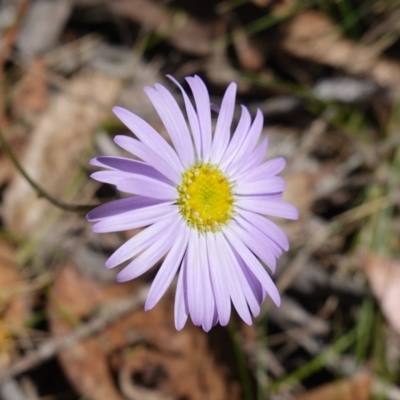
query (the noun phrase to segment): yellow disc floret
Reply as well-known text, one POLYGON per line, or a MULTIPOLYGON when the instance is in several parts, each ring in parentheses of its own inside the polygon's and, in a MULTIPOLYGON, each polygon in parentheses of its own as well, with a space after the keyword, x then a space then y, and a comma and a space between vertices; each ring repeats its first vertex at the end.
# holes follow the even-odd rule
POLYGON ((223 227, 232 217, 234 201, 231 184, 228 180, 218 168, 212 164, 200 162, 190 168, 182 174, 182 183, 178 188, 179 196, 177 201, 181 213, 188 225, 202 232, 211 231, 217 231, 223 227))

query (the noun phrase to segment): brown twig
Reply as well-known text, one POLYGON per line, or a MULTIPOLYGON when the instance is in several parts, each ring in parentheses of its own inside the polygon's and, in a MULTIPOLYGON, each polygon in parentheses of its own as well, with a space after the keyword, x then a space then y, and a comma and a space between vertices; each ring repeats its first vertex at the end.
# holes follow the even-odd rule
MULTIPOLYGON (((79 205, 67 203, 57 199, 52 196, 31 178, 26 172, 12 151, 1 131, 0 132, 0 143, 4 151, 10 158, 13 164, 35 191, 39 197, 43 197, 55 206, 65 211, 81 213, 86 213, 92 210, 97 205, 79 205)), ((5 33, 0 43, 0 93, 1 93, 4 88, 4 64, 7 59, 9 59, 10 52, 18 33, 19 24, 29 5, 30 0, 21 0, 17 7, 17 17, 15 22, 5 33)), ((0 128, 3 129, 8 125, 4 113, 5 106, 2 101, 2 96, 0 95, 0 128)))
POLYGON ((23 0, 19 2, 16 8, 16 15, 15 22, 3 33, 1 42, 0 55, 0 68, 2 74, 3 72, 3 67, 6 60, 17 37, 18 31, 19 26, 23 16, 29 6, 30 0, 23 0))
POLYGON ((73 331, 63 336, 53 338, 46 341, 35 350, 23 356, 18 359, 8 367, 0 370, 0 382, 2 382, 27 371, 54 357, 59 352, 74 345, 78 342, 100 332, 108 326, 141 306, 145 301, 148 291, 148 287, 144 287, 138 291, 135 296, 122 300, 98 315, 94 317, 87 322, 81 325, 73 331))
POLYGON ((14 23, 7 29, 3 32, 0 38, 0 126, 4 126, 6 122, 5 114, 4 112, 6 107, 4 94, 5 88, 5 63, 10 53, 15 41, 17 37, 20 22, 28 7, 30 0, 22 0, 16 7, 16 17, 14 23))
POLYGON ((30 177, 26 172, 14 154, 11 148, 8 144, 0 130, 0 143, 2 147, 7 154, 10 158, 13 164, 17 169, 23 176, 29 184, 36 192, 38 197, 42 197, 49 201, 53 205, 63 210, 68 211, 82 213, 88 212, 93 209, 97 205, 79 205, 67 203, 57 199, 52 196, 38 184, 33 180, 30 177))

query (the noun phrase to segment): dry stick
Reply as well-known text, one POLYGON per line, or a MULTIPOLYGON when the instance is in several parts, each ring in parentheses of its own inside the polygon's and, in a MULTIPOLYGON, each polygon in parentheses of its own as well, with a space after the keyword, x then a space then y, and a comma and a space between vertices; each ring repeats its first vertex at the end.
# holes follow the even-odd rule
POLYGON ((6 30, 2 32, 0 47, 0 74, 3 78, 4 70, 4 64, 13 46, 18 35, 18 29, 23 17, 27 10, 30 2, 30 0, 21 0, 15 9, 16 17, 13 23, 6 30))
POLYGON ((29 370, 52 358, 59 352, 74 345, 78 342, 87 338, 90 336, 100 332, 108 326, 141 306, 144 302, 147 296, 149 288, 146 286, 139 290, 135 296, 120 301, 111 307, 80 326, 73 331, 63 336, 53 338, 46 341, 35 350, 21 357, 6 368, 0 370, 0 383, 13 377, 29 370))
POLYGON ((14 21, 11 26, 4 30, 0 38, 0 106, 0 126, 4 125, 6 120, 5 115, 5 111, 6 105, 5 100, 5 96, 3 92, 5 92, 5 62, 9 55, 17 37, 18 33, 18 29, 24 15, 29 5, 30 0, 22 0, 17 4, 15 8, 16 16, 14 21))
MULTIPOLYGON (((89 95, 80 95, 73 93, 68 90, 70 83, 67 78, 62 77, 60 74, 55 73, 51 71, 46 71, 46 73, 39 71, 37 67, 29 65, 29 73, 34 77, 39 79, 43 79, 59 90, 64 92, 68 92, 68 96, 73 100, 79 103, 84 104, 92 104, 101 110, 109 111, 109 107, 104 105, 100 101, 89 95)), ((28 71, 28 67, 26 64, 26 62, 19 57, 14 54, 12 54, 7 57, 7 60, 11 61, 25 71, 28 71)))
POLYGON ((335 217, 335 219, 327 225, 320 228, 311 237, 289 265, 283 272, 279 278, 277 284, 278 289, 282 293, 289 287, 303 267, 309 260, 314 252, 320 248, 330 237, 341 230, 346 224, 358 221, 370 215, 371 213, 393 204, 393 200, 383 196, 381 198, 375 199, 346 211, 335 217))
MULTIPOLYGON (((4 382, 0 385, 0 399, 5 400, 28 400, 28 398, 25 394, 21 389, 18 383, 13 379, 11 379, 4 382)), ((0 366, 0 371, 2 371, 4 366, 0 366)))
POLYGON ((298 169, 298 165, 305 159, 315 146, 317 141, 326 131, 329 126, 330 122, 335 115, 335 110, 329 106, 318 119, 314 120, 311 124, 309 128, 305 133, 297 147, 295 152, 291 158, 288 167, 288 171, 295 171, 298 169))
POLYGON ((277 284, 278 290, 282 293, 289 288, 291 284, 299 273, 300 273, 302 268, 309 260, 314 252, 321 247, 332 234, 336 232, 340 228, 340 224, 338 222, 334 221, 327 226, 323 226, 307 241, 305 245, 289 265, 282 273, 278 280, 277 284))
POLYGON ((26 172, 14 154, 11 148, 8 144, 0 130, 0 142, 3 148, 7 154, 10 158, 12 162, 17 169, 23 176, 30 185, 37 193, 38 197, 42 197, 49 201, 53 205, 65 211, 77 212, 78 213, 83 213, 91 211, 96 205, 78 205, 74 204, 66 203, 55 198, 49 194, 38 184, 33 180, 30 177, 26 172))

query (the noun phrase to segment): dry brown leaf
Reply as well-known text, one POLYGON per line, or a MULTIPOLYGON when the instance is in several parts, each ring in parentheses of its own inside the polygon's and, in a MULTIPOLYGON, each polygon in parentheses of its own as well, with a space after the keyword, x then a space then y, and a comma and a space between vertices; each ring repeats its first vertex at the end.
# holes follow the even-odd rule
MULTIPOLYGON (((107 297, 114 298, 127 295, 126 286, 122 284, 119 293, 114 284, 110 290, 104 290, 93 281, 85 278, 71 265, 67 265, 61 271, 54 283, 49 308, 50 330, 54 336, 60 336, 71 332, 77 324, 81 323, 81 320, 89 317, 91 313, 95 311, 97 307, 105 303, 107 297)), ((105 353, 97 340, 90 338, 75 345, 63 351, 59 355, 60 362, 67 376, 77 391, 83 395, 88 395, 95 400, 123 400, 113 381, 105 353)))
POLYGON ((313 188, 314 178, 309 172, 305 171, 299 171, 297 172, 293 172, 285 176, 286 186, 287 188, 284 193, 284 200, 295 205, 299 212, 300 219, 305 220, 308 218, 314 198, 313 188))
MULTIPOLYGON (((100 344, 94 339, 88 339, 74 345, 73 347, 63 351, 59 354, 59 359, 68 378, 78 392, 94 400, 124 400, 118 391, 114 384, 113 378, 109 369, 107 359, 101 348, 100 344)), ((52 319, 52 330, 55 335, 66 334, 70 331, 70 324, 64 320, 56 320, 52 319)))
POLYGON ((295 400, 369 400, 371 395, 371 377, 367 374, 360 374, 351 378, 323 385, 302 395, 295 398, 295 400))
POLYGON ((55 1, 57 2, 35 1, 29 1, 29 6, 21 27, 19 31, 16 46, 25 59, 45 52, 56 46, 72 11, 72 3, 68 0, 55 1))
POLYGON ((17 270, 17 264, 15 248, 10 243, 3 239, 0 239, 0 363, 4 365, 9 363, 10 360, 17 355, 15 351, 16 349, 13 336, 24 328, 26 320, 29 314, 29 305, 28 296, 20 293, 18 289, 21 287, 21 278, 17 270))
MULTIPOLYGON (((95 400, 128 398, 133 393, 143 393, 143 386, 151 388, 154 395, 167 396, 173 395, 177 398, 187 398, 191 400, 202 400, 206 398, 212 400, 236 400, 240 398, 237 382, 227 379, 231 371, 217 362, 215 354, 209 350, 209 337, 201 330, 188 323, 182 331, 177 332, 173 324, 173 297, 167 295, 152 311, 146 312, 141 309, 119 320, 96 337, 82 342, 61 352, 59 356, 62 366, 73 385, 79 393, 88 394, 95 400), (139 375, 145 381, 139 386, 132 378, 139 375), (120 388, 117 388, 112 378, 113 374, 119 376, 120 388)), ((52 334, 56 336, 68 333, 100 307, 132 294, 140 283, 140 280, 119 284, 114 283, 107 285, 97 283, 80 274, 73 265, 67 264, 61 271, 52 287, 51 302, 49 306, 50 323, 52 334)), ((150 398, 147 390, 146 396, 150 398)))
MULTIPOLYGON (((27 133, 27 127, 21 124, 9 126, 9 122, 7 117, 2 116, 5 118, 0 119, 0 128, 5 139, 12 150, 15 156, 19 159, 21 158, 21 154, 23 154, 26 146, 28 136, 27 133)), ((6 153, 2 147, 0 147, 0 187, 2 188, 5 184, 9 183, 15 174, 15 167, 7 153, 6 153)), ((0 84, 0 104, 1 102, 1 86, 0 84)), ((1 103, 0 106, 1 109, 1 103)))
POLYGON ((389 323, 396 332, 400 335, 400 315, 399 311, 400 297, 400 261, 394 260, 375 254, 369 254, 363 258, 362 263, 368 278, 371 288, 381 307, 383 313, 389 323))
MULTIPOLYGON (((210 55, 204 67, 204 71, 208 81, 217 86, 225 87, 234 81, 238 83, 238 93, 246 93, 250 89, 251 84, 241 79, 236 69, 230 63, 225 42, 220 40, 214 40, 210 55)), ((215 37, 223 37, 227 31, 226 23, 222 20, 217 20, 214 25, 214 33, 215 37)))
MULTIPOLYGON (((22 161, 24 168, 31 178, 40 184, 52 195, 57 198, 63 198, 76 175, 82 162, 82 157, 87 151, 91 142, 93 132, 108 113, 120 89, 121 81, 98 72, 83 73, 72 79, 67 91, 56 96, 32 133, 30 142, 22 161)), ((44 199, 38 199, 36 193, 22 176, 18 175, 5 192, 4 198, 3 215, 4 223, 10 231, 20 235, 36 237, 40 235, 39 229, 45 230, 46 224, 50 217, 54 217, 54 207, 44 199)))
POLYGON ((376 51, 372 48, 355 43, 342 37, 334 24, 320 12, 309 10, 298 15, 282 25, 283 38, 281 44, 283 49, 296 56, 344 70, 352 74, 370 77, 380 84, 386 86, 400 86, 400 63, 377 55, 376 51))
MULTIPOLYGON (((0 187, 3 187, 12 177, 15 171, 14 172, 14 167, 10 159, 5 154, 1 153, 0 154, 0 187)), ((15 149, 14 147, 14 151, 16 152, 15 149)))
POLYGON ((14 86, 12 94, 12 113, 13 119, 17 120, 21 119, 29 121, 31 116, 35 115, 44 110, 47 104, 48 96, 48 84, 46 74, 47 68, 44 62, 39 58, 33 60, 27 68, 26 72, 20 81, 14 86))
POLYGON ((261 69, 264 63, 264 58, 260 50, 242 28, 238 25, 233 33, 233 42, 239 62, 242 68, 249 71, 257 71, 261 69))
POLYGON ((11 330, 17 331, 23 328, 29 311, 28 300, 26 295, 20 293, 20 289, 22 285, 22 279, 17 270, 17 261, 15 249, 13 246, 4 239, 0 239, 0 308, 4 319, 11 330))
POLYGON ((126 18, 130 18, 139 23, 147 30, 153 30, 163 36, 180 50, 193 54, 201 56, 208 55, 211 49, 212 27, 211 23, 202 22, 184 13, 173 12, 161 4, 148 0, 115 0, 112 2, 107 3, 111 11, 118 15, 122 15, 126 18))
POLYGON ((270 5, 271 4, 273 0, 252 0, 252 4, 253 3, 258 6, 261 7, 266 7, 270 5))
POLYGON ((279 223, 283 228, 287 234, 291 243, 300 243, 304 241, 304 231, 311 212, 311 208, 314 200, 314 185, 315 179, 312 174, 306 171, 296 171, 298 172, 286 171, 288 172, 283 174, 286 185, 286 189, 283 196, 284 200, 294 205, 298 209, 299 215, 298 221, 292 222, 294 221, 279 220, 279 223))

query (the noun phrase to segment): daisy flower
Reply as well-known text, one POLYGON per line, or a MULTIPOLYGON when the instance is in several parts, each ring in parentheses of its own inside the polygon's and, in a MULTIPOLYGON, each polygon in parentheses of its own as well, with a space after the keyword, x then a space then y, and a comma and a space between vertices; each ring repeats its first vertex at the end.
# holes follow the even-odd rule
POLYGON ((118 190, 134 195, 96 207, 86 218, 94 223, 93 231, 99 233, 121 231, 145 227, 142 231, 131 238, 113 253, 106 262, 106 267, 111 268, 131 260, 117 276, 119 283, 131 280, 146 272, 165 256, 161 266, 151 286, 145 306, 146 311, 153 308, 169 287, 175 275, 179 272, 175 297, 175 325, 178 330, 183 328, 189 315, 194 324, 208 331, 216 324, 226 325, 230 317, 232 304, 242 319, 248 324, 259 314, 261 305, 267 294, 279 307, 280 295, 268 272, 274 273, 277 259, 289 246, 287 237, 281 228, 265 217, 270 216, 297 219, 298 213, 295 207, 281 200, 285 186, 284 180, 277 175, 285 166, 284 158, 277 158, 264 162, 267 146, 267 137, 261 138, 263 115, 258 109, 253 122, 248 109, 242 105, 240 119, 233 133, 231 129, 235 105, 236 83, 231 83, 225 92, 213 134, 210 98, 204 82, 197 76, 185 78, 195 99, 193 103, 179 83, 173 77, 168 76, 181 90, 186 110, 186 119, 173 96, 165 87, 159 84, 144 89, 159 115, 171 140, 173 147, 153 128, 141 118, 127 110, 119 107, 112 109, 116 115, 137 137, 116 136, 114 140, 122 148, 141 160, 104 156, 95 158, 90 164, 106 169, 95 173, 91 176, 98 181, 114 185, 118 190))

